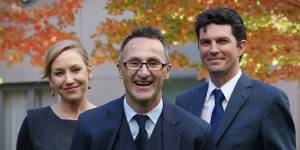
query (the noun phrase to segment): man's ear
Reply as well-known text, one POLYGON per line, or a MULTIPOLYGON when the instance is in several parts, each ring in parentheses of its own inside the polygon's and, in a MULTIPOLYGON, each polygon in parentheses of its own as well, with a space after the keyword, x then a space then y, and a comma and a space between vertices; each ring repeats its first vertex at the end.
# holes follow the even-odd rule
POLYGON ((172 64, 168 64, 166 67, 165 79, 168 79, 170 75, 172 67, 172 64))
POLYGON ((118 67, 119 78, 122 79, 123 78, 123 74, 121 64, 119 63, 117 64, 116 65, 117 69, 118 67))
POLYGON ((241 40, 239 44, 239 48, 238 57, 242 57, 241 56, 245 51, 247 47, 247 41, 245 40, 241 40))

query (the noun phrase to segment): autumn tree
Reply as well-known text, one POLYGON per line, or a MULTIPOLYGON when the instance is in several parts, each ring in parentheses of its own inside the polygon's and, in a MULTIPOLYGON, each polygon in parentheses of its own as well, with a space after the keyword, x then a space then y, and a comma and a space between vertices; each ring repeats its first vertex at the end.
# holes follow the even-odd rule
MULTIPOLYGON (((107 17, 106 21, 99 23, 95 34, 91 35, 91 39, 95 44, 92 56, 96 64, 101 64, 107 62, 116 62, 118 55, 118 51, 120 44, 126 35, 133 29, 140 26, 155 26, 159 28, 166 38, 170 45, 192 44, 197 42, 194 31, 194 17, 205 9, 222 6, 236 9, 242 16, 247 27, 248 39, 248 47, 241 63, 243 70, 252 77, 269 82, 274 82, 280 80, 300 80, 300 50, 299 46, 300 34, 300 19, 299 15, 300 11, 299 0, 193 0, 109 0, 107 4, 107 9, 111 17, 107 17), (123 19, 115 19, 115 16, 122 16, 123 19)), ((83 1, 79 0, 57 0, 52 3, 33 7, 24 7, 19 0, 0 0, 0 61, 9 65, 21 62, 26 55, 31 56, 31 63, 36 66, 41 66, 43 58, 48 47, 54 42, 61 39, 70 38, 76 38, 76 35, 65 30, 74 24, 75 15, 78 11, 83 1)), ((192 61, 189 57, 177 50, 172 50, 171 57, 171 62, 176 69, 195 69, 199 70, 199 78, 207 77, 207 72, 202 65, 192 61)))
POLYGON ((75 14, 79 9, 81 4, 81 0, 63 0, 55 1, 49 4, 43 4, 36 6, 32 7, 28 7, 19 0, 1 0, 0 3, 0 61, 5 64, 10 65, 22 62, 24 57, 27 55, 31 57, 31 63, 35 66, 39 66, 43 65, 43 59, 47 49, 51 45, 58 40, 70 38, 76 39, 74 34, 66 31, 65 29, 70 26, 74 24, 75 14))
MULTIPOLYGON (((274 82, 280 80, 300 80, 300 19, 299 15, 300 11, 300 0, 212 0, 208 1, 204 0, 166 0, 162 1, 154 0, 137 1, 133 0, 128 0, 118 1, 110 0, 106 6, 111 16, 124 16, 124 12, 128 15, 121 20, 110 18, 98 25, 97 32, 92 37, 95 44, 94 56, 95 62, 100 64, 107 60, 116 60, 117 56, 118 46, 126 35, 133 29, 140 26, 156 26, 162 31, 168 42, 172 45, 196 43, 196 37, 194 31, 194 17, 201 12, 206 9, 214 7, 229 7, 237 10, 241 14, 247 28, 248 38, 248 48, 241 63, 243 70, 252 77, 268 82, 274 82)), ((202 65, 191 61, 187 56, 175 49, 171 54, 171 62, 175 68, 182 69, 199 69, 199 78, 207 77, 207 72, 202 65)))

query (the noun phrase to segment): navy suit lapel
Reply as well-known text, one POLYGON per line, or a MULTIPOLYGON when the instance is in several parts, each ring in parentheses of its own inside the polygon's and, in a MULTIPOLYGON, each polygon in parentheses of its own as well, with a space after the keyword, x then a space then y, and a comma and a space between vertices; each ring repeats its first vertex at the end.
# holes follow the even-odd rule
POLYGON ((202 109, 205 101, 206 95, 208 88, 208 83, 205 84, 195 89, 195 91, 193 95, 191 95, 191 100, 192 98, 193 102, 189 103, 193 105, 190 107, 194 108, 192 109, 192 113, 195 114, 195 115, 200 117, 201 115, 202 109))
POLYGON ((124 96, 122 96, 122 97, 116 100, 112 106, 113 107, 107 108, 107 112, 106 119, 104 121, 108 124, 110 124, 110 129, 107 130, 111 132, 108 138, 112 139, 110 140, 106 140, 109 141, 108 145, 108 149, 113 149, 114 145, 120 129, 121 122, 122 116, 124 111, 122 110, 124 109, 123 104, 124 96))
POLYGON ((179 150, 180 146, 181 134, 181 130, 177 128, 177 124, 181 123, 180 122, 176 116, 176 113, 169 103, 164 101, 163 108, 163 129, 162 127, 163 135, 163 149, 168 150, 172 149, 173 150, 179 150))
POLYGON ((224 115, 221 121, 218 129, 214 138, 215 138, 216 145, 217 144, 225 132, 229 127, 231 123, 234 119, 238 113, 242 108, 248 97, 251 91, 250 87, 252 86, 252 82, 251 79, 246 76, 247 75, 242 74, 234 89, 228 104, 225 111, 224 115))

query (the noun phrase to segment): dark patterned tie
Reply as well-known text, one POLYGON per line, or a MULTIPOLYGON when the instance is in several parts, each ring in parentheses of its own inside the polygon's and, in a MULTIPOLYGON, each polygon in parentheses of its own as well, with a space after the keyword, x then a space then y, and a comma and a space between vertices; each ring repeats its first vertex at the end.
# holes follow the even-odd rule
POLYGON ((215 105, 213 110, 210 123, 212 128, 213 135, 215 135, 217 129, 221 119, 222 119, 224 112, 222 105, 222 102, 225 98, 221 90, 222 89, 215 89, 213 92, 215 101, 215 105))
POLYGON ((146 115, 138 115, 138 114, 134 116, 134 118, 138 124, 139 128, 139 132, 135 140, 135 143, 137 147, 137 150, 144 150, 147 143, 148 139, 147 133, 145 129, 145 124, 148 119, 148 116, 146 115))

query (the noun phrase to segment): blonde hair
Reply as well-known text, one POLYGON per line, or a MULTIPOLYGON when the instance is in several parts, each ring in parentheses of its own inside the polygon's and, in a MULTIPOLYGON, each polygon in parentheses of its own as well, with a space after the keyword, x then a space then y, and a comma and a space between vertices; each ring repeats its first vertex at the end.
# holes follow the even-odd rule
POLYGON ((79 42, 72 40, 61 40, 63 41, 59 41, 49 48, 48 52, 46 56, 45 63, 44 72, 42 78, 50 77, 51 73, 51 67, 54 60, 64 51, 71 49, 73 49, 79 53, 83 60, 86 65, 88 66, 90 63, 89 57, 87 52, 79 42))

